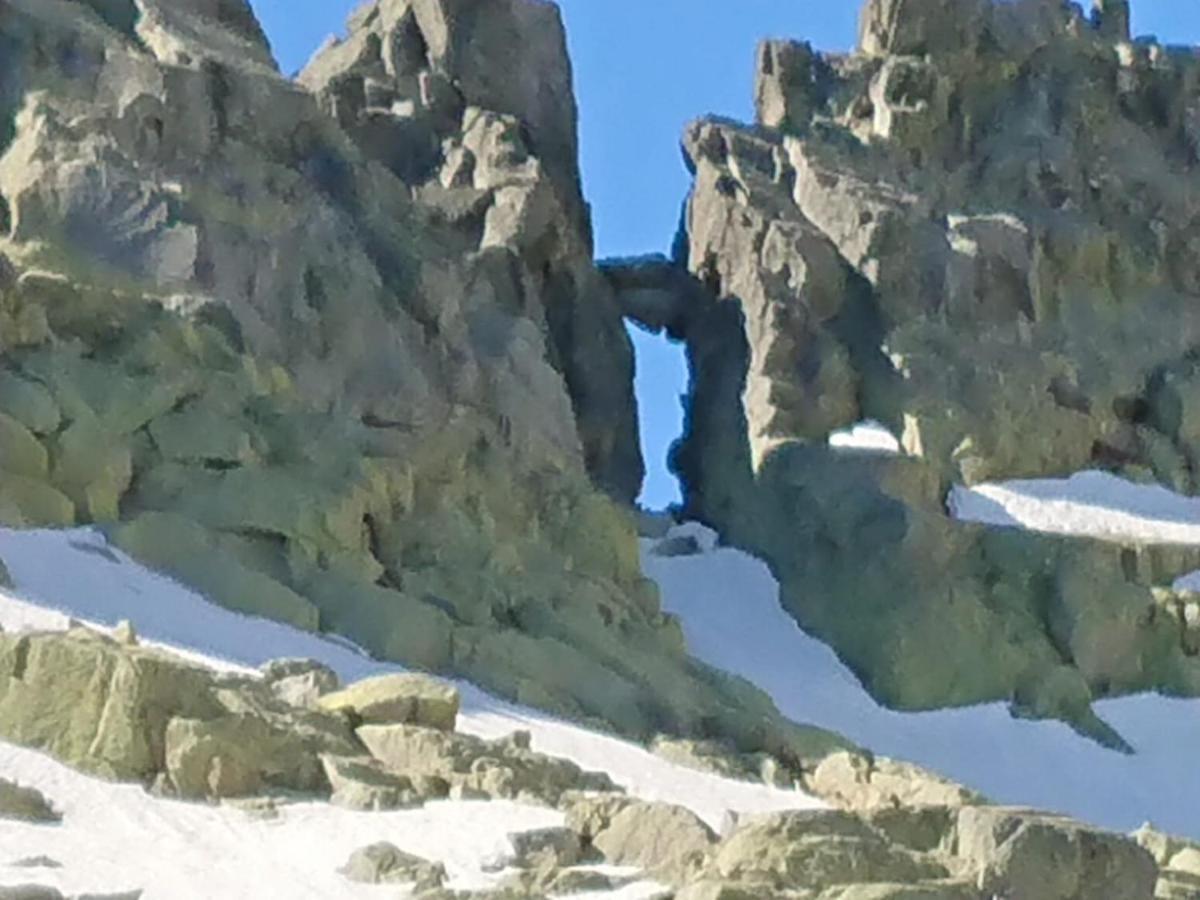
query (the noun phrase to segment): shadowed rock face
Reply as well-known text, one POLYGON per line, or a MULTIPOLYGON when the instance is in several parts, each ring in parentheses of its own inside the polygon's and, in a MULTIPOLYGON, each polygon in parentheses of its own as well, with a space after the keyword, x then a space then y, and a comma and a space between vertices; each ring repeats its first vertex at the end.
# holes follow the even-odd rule
POLYGON ((758 50, 757 125, 705 118, 688 127, 683 144, 695 177, 679 260, 615 265, 608 275, 627 314, 688 341, 692 378, 687 433, 674 455, 690 513, 769 559, 800 622, 832 643, 879 697, 898 706, 918 708, 1014 697, 1023 714, 1063 716, 1106 742, 1121 743, 1087 711, 1091 696, 1153 688, 1200 692, 1200 666, 1175 617, 1165 615, 1149 589, 1196 565, 1195 553, 1177 548, 1138 549, 983 530, 948 520, 943 501, 951 484, 1104 468, 1194 492, 1200 442, 1193 426, 1200 331, 1192 247, 1197 226, 1200 62, 1194 52, 1128 42, 1128 4, 1100 3, 1091 18, 1057 2, 992 3, 973 0, 871 0, 864 8, 858 51, 826 56, 803 44, 769 40, 758 50), (887 423, 905 447, 899 458, 832 451, 827 436, 865 418, 887 423))

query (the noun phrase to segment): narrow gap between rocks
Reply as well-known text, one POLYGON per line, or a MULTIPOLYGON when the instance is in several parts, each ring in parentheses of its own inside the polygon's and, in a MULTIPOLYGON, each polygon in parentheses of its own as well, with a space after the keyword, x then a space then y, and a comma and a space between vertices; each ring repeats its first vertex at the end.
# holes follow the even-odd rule
POLYGON ((636 364, 635 385, 642 453, 646 469, 646 475, 639 503, 646 509, 659 510, 681 502, 680 482, 669 467, 669 457, 672 446, 682 435, 684 427, 684 401, 688 388, 688 369, 685 345, 669 339, 664 332, 655 334, 627 320, 626 326, 633 342, 636 364))

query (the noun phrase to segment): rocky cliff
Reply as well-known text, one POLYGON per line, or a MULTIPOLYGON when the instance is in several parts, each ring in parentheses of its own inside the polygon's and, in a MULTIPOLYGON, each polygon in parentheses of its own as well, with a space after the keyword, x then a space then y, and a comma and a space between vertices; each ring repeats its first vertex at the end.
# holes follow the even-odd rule
POLYGON ((628 314, 687 343, 692 376, 687 431, 673 462, 685 485, 685 510, 771 560, 798 621, 833 644, 881 699, 912 709, 1011 697, 1022 713, 1064 716, 1099 737, 1117 742, 1089 713, 1090 698, 1151 688, 1190 694, 1200 692, 1200 662, 1188 648, 1183 627, 1151 590, 1197 564, 1185 548, 1126 546, 985 530, 949 519, 945 497, 953 485, 1100 468, 1194 492, 1200 458, 1196 247, 1200 148, 1200 59, 1193 50, 1130 40, 1128 3, 1099 1, 1090 16, 1055 0, 869 0, 855 52, 825 55, 800 42, 768 41, 758 48, 755 125, 705 118, 688 127, 684 149, 696 178, 676 259, 615 262, 607 271, 628 314), (884 423, 901 439, 900 455, 837 452, 828 446, 829 434, 868 418, 884 423))
POLYGON ((641 575, 629 504, 641 485, 629 344, 611 288, 593 266, 588 211, 580 192, 571 73, 557 8, 540 3, 389 0, 364 6, 350 20, 348 37, 324 47, 296 83, 281 77, 246 0, 13 0, 0 6, 0 519, 17 526, 100 525, 122 548, 238 610, 347 636, 377 655, 429 670, 460 673, 512 698, 633 733, 731 731, 752 744, 802 756, 812 735, 780 720, 763 694, 690 661, 676 622, 661 613, 655 587, 641 575))

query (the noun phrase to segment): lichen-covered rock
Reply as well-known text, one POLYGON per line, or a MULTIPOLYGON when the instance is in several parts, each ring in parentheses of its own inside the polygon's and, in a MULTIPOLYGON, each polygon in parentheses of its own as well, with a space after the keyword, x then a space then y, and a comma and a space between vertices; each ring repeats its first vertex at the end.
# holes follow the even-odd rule
POLYGON ((212 691, 212 678, 206 671, 182 664, 154 651, 123 647, 95 632, 78 628, 62 634, 0 635, 0 733, 5 740, 43 750, 69 765, 114 779, 147 781, 164 767, 164 734, 169 720, 176 716, 213 719, 224 711, 212 691))
POLYGON ((447 731, 454 731, 460 704, 459 692, 451 685, 418 674, 391 674, 369 678, 352 684, 343 689, 323 696, 317 703, 325 710, 347 712, 359 724, 407 724, 447 731))
POLYGON ((247 795, 274 788, 322 794, 329 790, 319 759, 321 752, 349 756, 362 752, 347 724, 338 716, 304 710, 279 701, 265 684, 247 679, 226 679, 162 653, 82 628, 62 633, 0 634, 0 738, 46 752, 67 764, 106 778, 144 782, 184 797, 199 799, 247 795))
POLYGON ((1130 838, 1099 831, 1059 817, 1008 808, 978 806, 963 808, 957 816, 958 854, 977 874, 978 884, 983 891, 1003 895, 1044 897, 1048 900, 1107 900, 1149 900, 1154 896, 1157 871, 1153 857, 1130 838))

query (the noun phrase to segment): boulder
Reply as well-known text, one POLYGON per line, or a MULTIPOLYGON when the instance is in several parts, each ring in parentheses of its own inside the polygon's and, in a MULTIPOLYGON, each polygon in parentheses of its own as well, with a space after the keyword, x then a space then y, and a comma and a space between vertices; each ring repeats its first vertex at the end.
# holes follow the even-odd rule
POLYGON ((50 391, 41 383, 27 379, 11 371, 0 371, 0 410, 21 424, 35 435, 44 436, 56 432, 61 422, 62 414, 50 391))
POLYGON ((372 758, 345 758, 324 754, 320 759, 332 792, 329 800, 335 805, 354 810, 377 811, 400 809, 416 805, 426 798, 419 793, 412 779, 391 774, 372 758))
POLYGON ((407 724, 447 731, 454 731, 460 704, 459 692, 451 685, 418 674, 390 674, 369 678, 352 684, 341 690, 322 696, 317 703, 325 710, 347 712, 358 724, 407 724))
POLYGON ((46 449, 33 433, 15 418, 0 412, 0 467, 7 473, 36 480, 45 480, 49 469, 49 458, 46 449))
POLYGON ((61 492, 39 480, 0 473, 0 521, 11 527, 70 527, 76 524, 76 508, 73 502, 61 492))
POLYGON ((555 806, 571 791, 587 790, 604 791, 614 787, 607 775, 585 771, 569 761, 540 754, 528 749, 528 736, 488 741, 472 736, 407 725, 362 725, 355 733, 376 759, 391 772, 411 778, 422 776, 443 779, 460 795, 504 799, 521 799, 555 806))
POLYGON ((595 836, 608 827, 614 817, 621 811, 638 801, 622 793, 569 792, 562 797, 562 804, 566 811, 566 825, 581 836, 585 844, 589 845, 595 836))
POLYGON ((38 790, 20 785, 4 779, 0 779, 0 818, 13 819, 36 823, 57 823, 63 818, 38 790))
POLYGON ((815 794, 840 808, 858 812, 901 807, 944 806, 954 807, 981 802, 982 798, 977 793, 914 765, 888 759, 843 752, 827 756, 805 780, 806 786, 815 794))
POLYGON ((890 843, 884 834, 849 813, 830 811, 798 811, 755 817, 742 821, 734 831, 715 851, 710 869, 719 879, 763 884, 769 887, 822 889, 870 882, 913 883, 947 877, 948 872, 944 866, 930 858, 890 843))
POLYGON ((638 867, 650 873, 655 878, 678 884, 686 883, 704 866, 709 853, 717 842, 717 837, 707 825, 692 812, 681 807, 657 803, 634 802, 617 811, 603 828, 591 835, 590 843, 612 865, 638 867))
POLYGON ((327 666, 314 660, 300 659, 283 659, 270 661, 262 667, 263 679, 281 700, 296 706, 316 708, 320 698, 337 690, 340 685, 340 680, 335 672, 327 666))
POLYGON ((78 627, 66 633, 0 635, 0 734, 5 740, 42 750, 67 764, 93 774, 120 780, 147 781, 163 768, 165 750, 164 737, 169 719, 177 716, 216 717, 224 711, 213 693, 211 673, 182 663, 155 651, 125 647, 98 633, 78 627))
POLYGON ((66 633, 0 634, 0 738, 44 751, 76 769, 113 779, 153 783, 175 795, 197 799, 249 795, 269 788, 323 794, 330 789, 320 763, 321 752, 350 757, 361 751, 345 721, 340 716, 305 710, 281 701, 260 681, 215 674, 163 653, 77 626, 66 633))
POLYGON ((1048 900, 1150 900, 1154 895, 1157 871, 1153 857, 1130 838, 1093 829, 1060 817, 1004 807, 968 806, 959 811, 957 826, 959 857, 976 872, 980 890, 1001 895, 1044 897, 1048 900))
POLYGON ((445 868, 439 863, 434 863, 404 852, 391 843, 380 842, 355 851, 339 871, 350 881, 368 884, 411 884, 414 890, 420 892, 440 888, 446 878, 445 868))
POLYGON ((535 869, 545 867, 556 869, 566 868, 579 863, 583 854, 580 837, 576 831, 566 827, 558 827, 510 833, 508 839, 513 848, 513 864, 519 867, 535 869))
POLYGON ((190 798, 220 798, 252 795, 270 787, 313 793, 323 792, 328 785, 319 757, 320 750, 352 752, 354 747, 347 736, 337 735, 335 728, 322 735, 303 731, 294 723, 243 713, 202 720, 173 717, 165 731, 165 769, 171 785, 180 796, 190 798))

